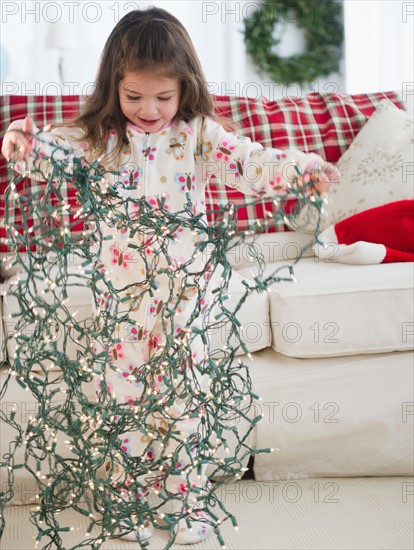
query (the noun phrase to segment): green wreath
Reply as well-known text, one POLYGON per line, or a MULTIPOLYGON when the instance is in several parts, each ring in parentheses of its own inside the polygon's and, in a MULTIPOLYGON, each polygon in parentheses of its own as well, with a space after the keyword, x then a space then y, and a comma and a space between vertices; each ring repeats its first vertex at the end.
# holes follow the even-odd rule
POLYGON ((244 38, 247 52, 261 71, 271 77, 273 81, 284 84, 296 83, 301 85, 310 83, 320 76, 326 76, 333 72, 337 72, 339 68, 343 35, 343 29, 341 21, 341 3, 335 0, 265 0, 263 4, 250 15, 244 19, 244 38), (294 23, 305 30, 306 50, 303 54, 284 58, 277 56, 271 49, 281 41, 272 36, 275 24, 284 21, 294 23))

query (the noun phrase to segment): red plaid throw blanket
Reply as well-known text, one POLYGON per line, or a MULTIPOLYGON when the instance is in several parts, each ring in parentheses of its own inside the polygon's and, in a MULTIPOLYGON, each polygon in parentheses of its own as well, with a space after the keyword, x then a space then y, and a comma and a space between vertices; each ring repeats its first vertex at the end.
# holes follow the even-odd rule
MULTIPOLYGON (((282 149, 293 147, 306 152, 315 152, 329 162, 336 163, 353 140, 381 100, 390 98, 399 108, 404 107, 394 92, 352 95, 311 93, 301 98, 286 98, 270 102, 266 98, 252 99, 239 97, 215 96, 217 114, 228 117, 235 123, 237 132, 259 142, 264 146, 282 149)), ((258 232, 288 231, 282 220, 276 222, 268 215, 274 213, 274 206, 272 201, 266 198, 258 200, 223 185, 217 185, 213 179, 206 188, 206 208, 212 211, 208 217, 210 222, 214 222, 216 215, 214 211, 231 201, 236 205, 238 220, 237 225, 239 232, 253 227, 258 232)), ((48 124, 58 123, 74 114, 78 108, 82 99, 78 96, 2 96, 1 101, 1 139, 12 121, 31 115, 38 127, 42 128, 48 124)), ((0 163, 0 221, 5 217, 5 202, 4 195, 7 184, 6 162, 2 156, 0 163)), ((21 220, 20 213, 9 204, 8 216, 9 222, 18 224, 21 220)), ((5 227, 0 224, 0 252, 8 252, 5 227)), ((74 190, 69 187, 63 190, 64 199, 72 205, 77 204, 74 190)), ((22 181, 22 189, 26 186, 41 185, 40 182, 22 181)))

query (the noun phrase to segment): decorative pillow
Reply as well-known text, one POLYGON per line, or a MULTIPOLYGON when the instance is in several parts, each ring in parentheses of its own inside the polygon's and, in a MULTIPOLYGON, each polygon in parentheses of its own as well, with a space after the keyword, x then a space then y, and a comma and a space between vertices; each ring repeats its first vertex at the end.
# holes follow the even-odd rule
MULTIPOLYGON (((236 125, 237 132, 261 143, 266 147, 273 147, 283 149, 294 147, 307 152, 315 152, 329 162, 335 163, 345 151, 380 101, 386 97, 401 108, 404 108, 395 92, 383 92, 374 94, 360 94, 356 95, 311 93, 301 98, 286 98, 272 102, 264 98, 252 99, 239 97, 215 96, 217 114, 231 119, 236 125)), ((206 205, 210 213, 207 218, 214 223, 217 208, 232 201, 237 209, 238 223, 237 227, 240 232, 252 227, 258 233, 290 230, 282 220, 276 225, 270 214, 274 213, 274 202, 265 198, 258 201, 237 191, 222 185, 216 185, 213 180, 206 190, 206 205)), ((27 115, 31 115, 40 129, 49 124, 59 123, 76 112, 83 98, 76 96, 3 96, 0 110, 1 116, 0 137, 2 138, 10 123, 27 115)), ((0 155, 0 219, 4 218, 5 210, 4 194, 7 184, 5 159, 0 155)), ((0 226, 0 252, 8 252, 5 228, 0 226)), ((73 205, 75 200, 74 190, 63 190, 63 198, 73 205)), ((9 215, 10 222, 20 223, 19 213, 11 211, 9 215)), ((30 180, 25 184, 30 185, 30 180)))
MULTIPOLYGON (((397 108, 391 101, 383 100, 336 165, 342 176, 339 183, 334 185, 325 208, 321 229, 325 229, 330 226, 355 214, 371 208, 402 200, 413 198, 414 181, 413 172, 414 159, 413 118, 408 113, 397 108)), ((306 213, 305 210, 297 223, 297 228, 304 230, 306 213)), ((306 231, 313 232, 316 220, 311 220, 306 226, 306 231)))

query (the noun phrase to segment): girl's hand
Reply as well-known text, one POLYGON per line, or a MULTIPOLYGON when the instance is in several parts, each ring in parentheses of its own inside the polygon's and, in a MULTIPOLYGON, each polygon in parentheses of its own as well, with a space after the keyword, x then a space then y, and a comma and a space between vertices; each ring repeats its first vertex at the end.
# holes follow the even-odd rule
POLYGON ((32 117, 26 116, 24 120, 19 120, 11 123, 4 136, 3 143, 1 152, 7 161, 11 159, 16 162, 26 160, 33 148, 34 144, 34 137, 35 127, 32 117))
POLYGON ((313 183, 313 187, 320 193, 330 193, 333 184, 339 182, 340 178, 340 174, 338 168, 333 165, 334 164, 324 163, 322 166, 315 164, 304 172, 303 181, 305 185, 311 181, 313 183))

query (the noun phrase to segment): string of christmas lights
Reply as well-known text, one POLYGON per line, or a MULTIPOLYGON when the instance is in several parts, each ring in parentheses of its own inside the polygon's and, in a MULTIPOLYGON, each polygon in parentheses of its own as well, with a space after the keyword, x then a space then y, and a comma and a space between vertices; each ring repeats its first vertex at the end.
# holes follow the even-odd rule
MULTIPOLYGON (((232 269, 227 257, 230 250, 252 239, 253 232, 237 233, 237 209, 233 203, 221 209, 215 226, 208 225, 203 214, 195 214, 189 193, 181 212, 168 211, 161 196, 156 208, 144 197, 132 198, 127 186, 108 185, 107 173, 101 163, 68 157, 70 151, 57 147, 49 159, 35 158, 32 173, 19 173, 12 162, 8 164, 9 182, 6 194, 6 222, 9 249, 15 250, 13 264, 20 268, 6 294, 17 304, 14 329, 5 342, 12 341, 16 349, 0 395, 3 399, 12 376, 39 405, 24 428, 15 420, 15 412, 0 411, 1 420, 15 430, 15 439, 0 458, 0 465, 7 473, 7 482, 0 495, 0 536, 5 527, 4 508, 13 497, 14 471, 23 467, 36 479, 37 501, 29 519, 38 530, 35 547, 45 542, 43 549, 65 548, 63 535, 74 527, 58 523, 58 515, 69 508, 89 518, 89 527, 77 547, 99 548, 106 539, 142 529, 150 523, 169 534, 166 550, 173 544, 179 522, 204 510, 221 545, 225 546, 219 525, 228 520, 237 529, 237 520, 218 497, 221 484, 243 477, 247 457, 272 449, 254 449, 247 442, 261 415, 256 416, 254 403, 261 398, 254 394, 247 361, 253 357, 241 336, 241 325, 236 316, 250 293, 267 291, 274 282, 293 280, 295 262, 282 266, 264 278, 266 264, 259 248, 249 244, 249 254, 258 264, 258 273, 250 280, 244 280, 245 292, 235 308, 228 307, 228 290, 232 269), (118 327, 135 322, 131 314, 142 306, 145 294, 154 295, 161 270, 169 279, 168 299, 160 307, 165 342, 157 354, 129 376, 141 385, 132 402, 122 403, 116 399, 106 378, 114 370, 113 353, 123 341, 118 327), (118 289, 99 261, 110 225, 128 236, 124 249, 134 253, 145 265, 146 278, 118 289), (170 260, 169 247, 179 226, 198 235, 191 258, 179 267, 170 260), (81 319, 70 302, 71 287, 87 290, 93 298, 93 314, 81 319), (184 327, 175 328, 174 317, 179 312, 185 288, 196 287, 196 304, 184 327), (131 456, 122 446, 122 434, 129 432, 146 439, 145 457, 131 456), (171 475, 181 475, 188 491, 172 495, 166 484, 171 475), (198 430, 187 440, 177 427, 180 421, 195 417, 198 430), (227 339, 222 348, 213 349, 210 334, 225 327, 227 339), (65 200, 63 189, 69 184, 77 191, 77 210, 65 200), (211 480, 202 487, 193 484, 194 471, 200 474, 207 466, 211 480), (201 360, 194 360, 191 351, 195 338, 202 341, 205 353, 201 360), (186 405, 182 417, 170 416, 170 406, 178 400, 186 405), (20 189, 29 176, 44 179, 44 185, 20 189), (10 224, 7 205, 20 212, 22 222, 10 224), (24 462, 18 463, 14 458, 19 448, 24 448, 24 462), (135 235, 145 235, 141 246, 135 235), (179 467, 184 455, 186 465, 179 467), (152 244, 148 256, 148 238, 152 244)), ((298 177, 287 192, 273 198, 278 207, 273 215, 289 222, 305 205, 320 214, 323 200, 309 191, 312 181, 304 185, 298 168, 298 177), (297 202, 296 212, 288 214, 283 205, 293 196, 297 202)), ((136 332, 136 339, 145 338, 143 326, 136 332)), ((150 543, 137 540, 143 549, 150 543)))

